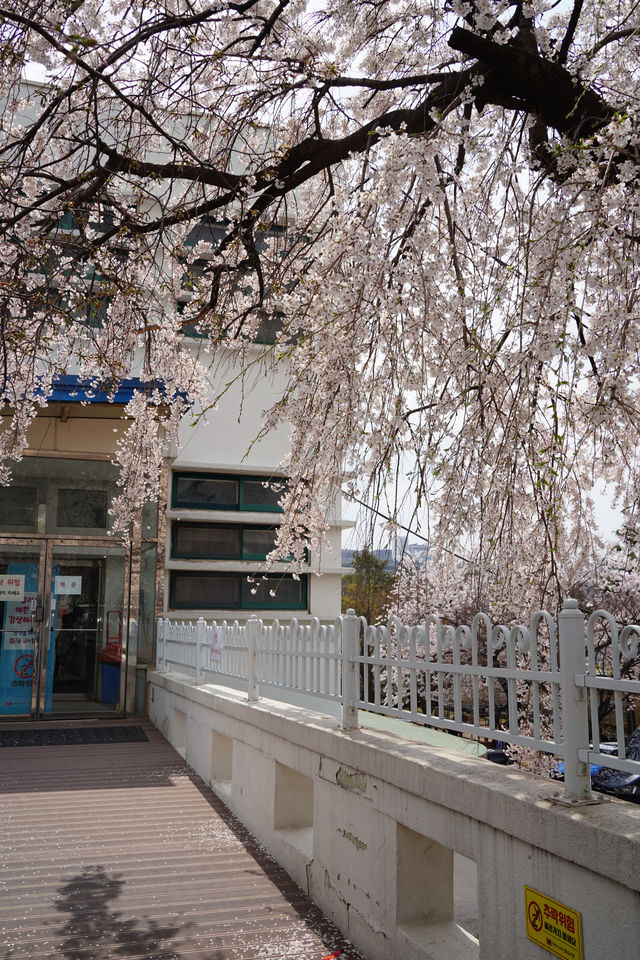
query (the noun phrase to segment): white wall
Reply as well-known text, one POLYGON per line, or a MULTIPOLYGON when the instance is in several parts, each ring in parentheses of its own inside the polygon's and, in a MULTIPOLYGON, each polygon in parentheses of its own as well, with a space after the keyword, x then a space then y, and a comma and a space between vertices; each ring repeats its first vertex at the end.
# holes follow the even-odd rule
POLYGON ((370 730, 342 731, 334 718, 266 700, 250 705, 242 695, 223 688, 197 687, 174 676, 152 673, 149 717, 273 855, 369 960, 542 960, 541 948, 525 938, 524 885, 532 887, 581 913, 585 960, 637 960, 640 940, 640 808, 619 801, 569 808, 551 802, 558 785, 464 755, 452 754, 370 730))
MULTIPOLYGON (((230 352, 227 359, 221 349, 211 365, 209 395, 223 394, 215 408, 203 415, 194 425, 190 417, 185 417, 180 426, 179 447, 171 464, 171 470, 201 470, 263 475, 276 473, 289 448, 288 428, 281 426, 256 443, 256 438, 262 425, 264 412, 283 395, 287 376, 281 371, 275 372, 269 359, 262 360, 249 370, 242 381, 234 382, 240 368, 230 352), (225 393, 225 384, 231 384, 225 393)), ((328 532, 330 548, 311 558, 309 571, 321 571, 322 576, 309 575, 308 583, 308 610, 296 612, 297 617, 316 616, 331 620, 341 612, 341 528, 335 524, 328 532)), ((169 518, 230 522, 261 523, 277 520, 277 516, 242 512, 242 516, 207 512, 169 509, 169 518)), ((169 528, 166 553, 169 568, 184 569, 243 571, 252 574, 264 570, 264 564, 242 561, 229 563, 201 561, 177 563, 170 560, 170 532, 169 528)), ((255 612, 268 621, 283 613, 276 610, 254 611, 234 610, 230 611, 182 610, 174 614, 168 606, 168 585, 165 591, 165 614, 182 619, 222 617, 245 619, 255 612)), ((330 521, 336 524, 340 522, 341 499, 338 494, 330 521)), ((247 352, 257 357, 261 348, 248 346, 247 352)), ((287 569, 279 566, 275 572, 287 569)))
POLYGON ((325 619, 330 619, 341 614, 341 577, 323 573, 321 577, 311 574, 309 584, 309 590, 310 604, 309 609, 310 615, 325 619))
MULTIPOLYGON (((180 427, 180 448, 174 463, 176 469, 198 465, 204 467, 211 463, 242 466, 248 473, 252 464, 258 469, 276 467, 288 452, 288 428, 280 427, 258 443, 254 443, 263 421, 263 414, 282 394, 286 380, 281 372, 275 373, 269 360, 262 361, 245 374, 244 381, 233 382, 239 369, 230 356, 228 362, 223 355, 211 360, 209 396, 213 397, 224 390, 226 383, 232 383, 215 407, 193 425, 190 417, 184 417, 180 427)), ((258 355, 258 348, 248 347, 248 351, 258 355)))

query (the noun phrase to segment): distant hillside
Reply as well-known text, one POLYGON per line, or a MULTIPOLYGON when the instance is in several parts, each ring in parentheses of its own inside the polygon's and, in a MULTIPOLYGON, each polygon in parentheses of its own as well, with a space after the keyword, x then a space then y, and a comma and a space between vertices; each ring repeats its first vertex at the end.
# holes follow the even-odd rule
MULTIPOLYGON (((397 563, 401 560, 403 555, 411 557, 416 563, 422 563, 426 561, 428 554, 428 544, 416 542, 398 546, 397 555, 397 563)), ((384 549, 376 549, 371 551, 376 558, 385 561, 385 569, 389 572, 394 572, 396 567, 396 552, 390 548, 384 549)), ((351 549, 342 549, 342 566, 351 567, 354 553, 359 552, 351 549)))

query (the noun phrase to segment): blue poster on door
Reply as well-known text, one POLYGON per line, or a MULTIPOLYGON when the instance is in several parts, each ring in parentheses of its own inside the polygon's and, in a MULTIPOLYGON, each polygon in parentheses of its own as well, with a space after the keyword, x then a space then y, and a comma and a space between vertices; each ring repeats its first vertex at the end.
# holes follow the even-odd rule
POLYGON ((32 689, 34 677, 35 613, 38 585, 38 564, 13 562, 8 565, 6 577, 13 576, 20 587, 18 594, 3 602, 4 609, 0 642, 0 714, 29 714, 31 707, 32 689))

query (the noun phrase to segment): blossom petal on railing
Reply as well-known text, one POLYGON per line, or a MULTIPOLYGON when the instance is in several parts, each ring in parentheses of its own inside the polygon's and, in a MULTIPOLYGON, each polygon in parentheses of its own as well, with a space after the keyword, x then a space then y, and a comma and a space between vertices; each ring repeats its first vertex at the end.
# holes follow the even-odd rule
POLYGON ((490 641, 492 634, 492 624, 490 619, 485 613, 477 613, 473 618, 471 625, 472 637, 472 642, 477 651, 478 640, 478 629, 480 625, 484 625, 487 641, 487 654, 489 650, 490 641))
POLYGON ((462 625, 456 628, 456 639, 460 641, 461 648, 465 650, 471 650, 473 643, 473 632, 469 626, 465 625, 462 625))
POLYGON ((628 659, 635 659, 638 655, 640 651, 640 625, 632 624, 624 627, 620 635, 620 649, 623 656, 628 659), (634 638, 628 643, 630 637, 634 638))
POLYGON ((510 641, 522 654, 526 654, 530 652, 532 647, 532 637, 528 627, 522 625, 517 625, 512 627, 510 633, 510 641))
POLYGON ((445 624, 441 624, 439 633, 437 637, 437 645, 440 655, 453 649, 453 644, 456 634, 455 628, 450 625, 445 624))
POLYGON ((511 636, 511 629, 503 625, 495 625, 488 636, 488 647, 492 652, 496 652, 504 646, 507 647, 511 636))

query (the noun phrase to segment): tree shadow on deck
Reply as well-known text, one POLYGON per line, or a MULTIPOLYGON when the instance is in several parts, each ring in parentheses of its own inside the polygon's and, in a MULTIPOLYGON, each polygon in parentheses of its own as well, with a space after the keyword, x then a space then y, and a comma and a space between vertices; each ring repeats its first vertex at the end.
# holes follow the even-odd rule
MULTIPOLYGON (((68 920, 57 933, 62 939, 57 949, 57 955, 68 960, 104 960, 115 957, 130 960, 181 960, 180 947, 174 947, 172 941, 187 935, 191 924, 162 925, 150 918, 125 919, 121 911, 114 909, 113 904, 122 896, 125 882, 118 873, 108 873, 103 866, 84 867, 81 873, 73 877, 60 888, 56 908, 59 912, 69 914, 68 920)), ((219 951, 199 954, 202 960, 223 960, 223 954, 219 951)))

